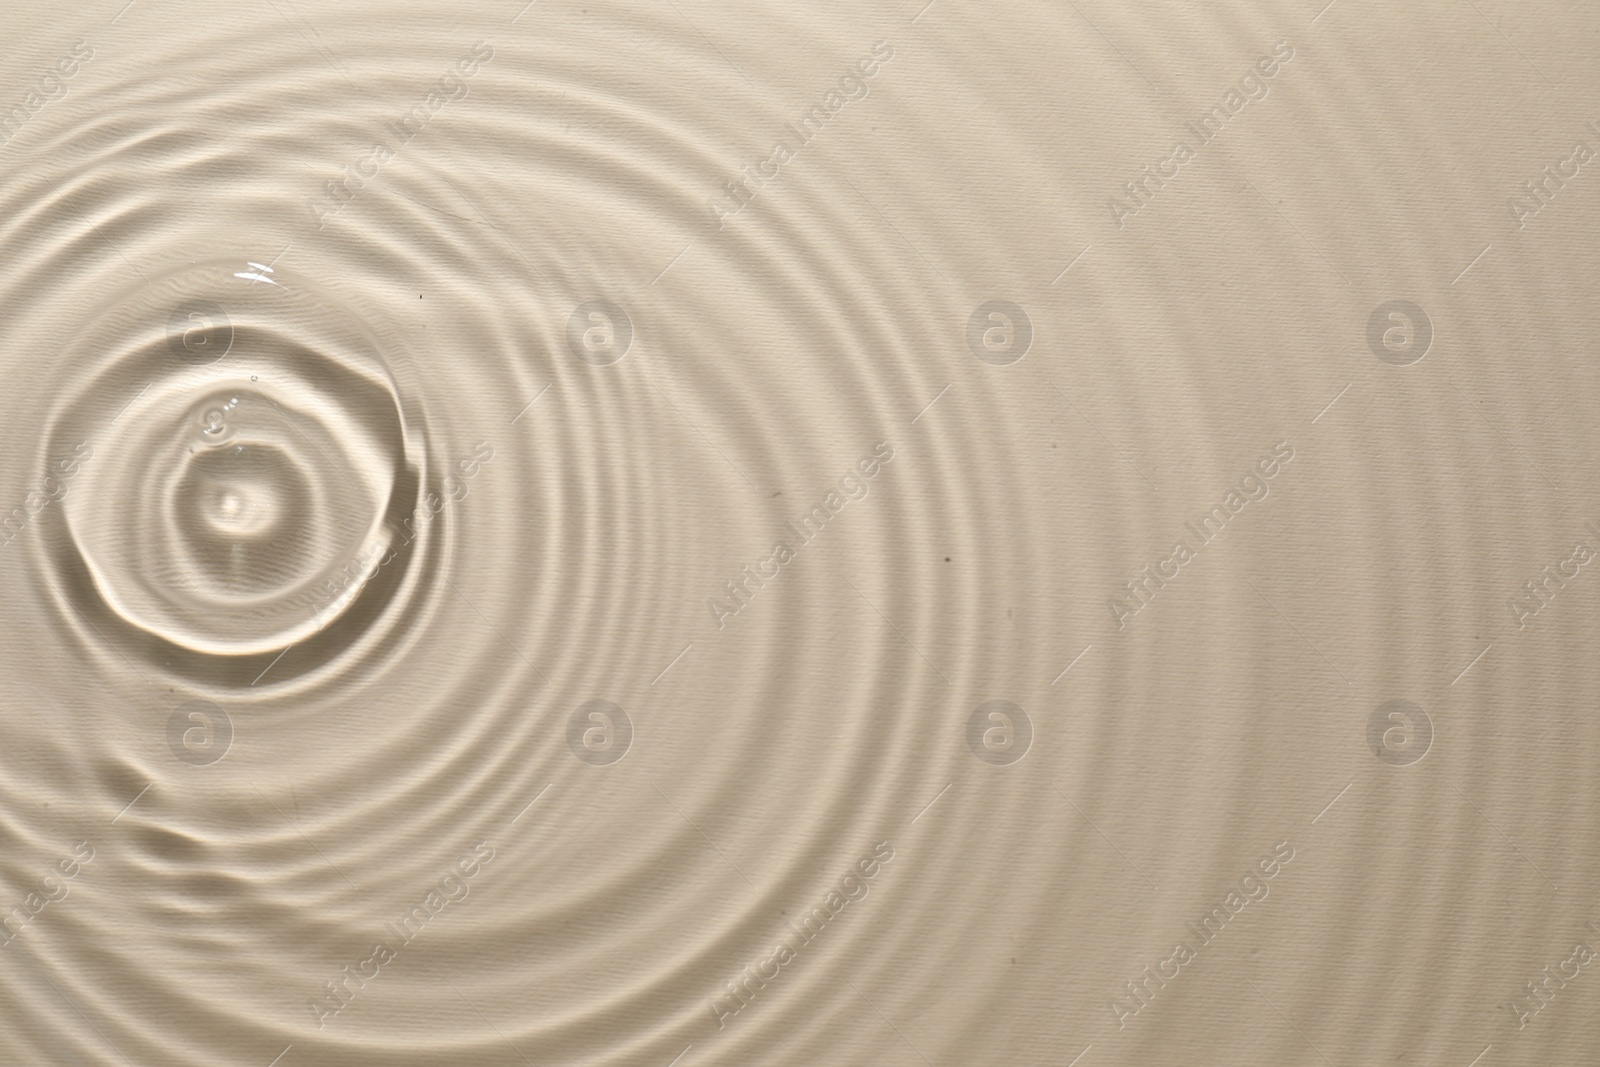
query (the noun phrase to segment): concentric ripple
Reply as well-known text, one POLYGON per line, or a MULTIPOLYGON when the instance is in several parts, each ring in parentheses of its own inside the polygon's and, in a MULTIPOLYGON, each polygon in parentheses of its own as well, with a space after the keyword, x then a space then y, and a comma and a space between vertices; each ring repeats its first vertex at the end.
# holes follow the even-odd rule
POLYGON ((40 103, 0 147, 0 418, 12 447, 0 470, 6 729, 0 762, 0 1063, 350 1065, 994 1063, 1334 1062, 1469 1062, 1489 1042, 1539 1063, 1584 1062, 1581 1025, 1518 1034, 1487 1022, 1585 920, 1586 838, 1600 810, 1583 777, 1600 744, 1586 711, 1600 691, 1581 571, 1524 627, 1507 625, 1504 601, 1590 536, 1582 458, 1600 448, 1577 308, 1592 304, 1578 183, 1540 210, 1544 244, 1503 232, 1494 143, 1542 151, 1549 102, 1482 14, 1429 3, 1416 15, 1341 5, 911 4, 907 7, 350 2, 326 11, 288 1, 257 6, 134 4, 74 30, 12 13, 40 103), (1268 857, 1267 887, 1176 978, 1144 979, 1268 857), (1222 132, 1164 181, 1146 177, 1194 118, 1270 66, 1222 132), (1372 348, 1397 308, 1429 339, 1419 359, 1372 348), (1447 65, 1411 81, 1395 73, 1421 53, 1447 65))
POLYGON ((74 478, 58 514, 65 534, 53 561, 72 614, 139 647, 157 647, 214 676, 220 662, 264 655, 329 638, 343 644, 384 615, 420 549, 410 522, 423 472, 418 432, 410 426, 374 338, 348 311, 312 296, 311 283, 265 265, 230 272, 230 263, 212 263, 142 285, 105 309, 63 355, 84 377, 54 416, 46 456, 63 456, 57 478, 74 478))

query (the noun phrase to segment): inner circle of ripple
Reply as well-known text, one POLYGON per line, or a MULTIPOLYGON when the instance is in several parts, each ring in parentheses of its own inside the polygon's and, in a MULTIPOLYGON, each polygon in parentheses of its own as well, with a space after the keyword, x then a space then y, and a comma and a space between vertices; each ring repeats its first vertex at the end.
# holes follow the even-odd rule
POLYGON ((193 265, 128 290, 99 309, 62 355, 81 375, 52 418, 43 480, 59 485, 58 539, 50 555, 58 589, 75 617, 134 652, 154 652, 199 680, 232 674, 295 646, 303 653, 284 675, 352 647, 353 637, 400 608, 394 602, 409 567, 426 551, 410 521, 424 458, 377 341, 350 309, 314 293, 312 280, 288 270, 217 262, 193 265), (217 351, 200 361, 187 356, 207 346, 217 351))

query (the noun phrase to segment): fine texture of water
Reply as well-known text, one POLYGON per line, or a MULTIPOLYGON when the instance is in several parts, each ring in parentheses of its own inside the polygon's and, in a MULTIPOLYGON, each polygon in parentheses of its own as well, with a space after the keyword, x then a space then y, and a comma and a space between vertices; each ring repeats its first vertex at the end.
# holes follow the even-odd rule
POLYGON ((808 5, 584 2, 113 3, 71 8, 26 1, 0 12, 0 409, 7 445, 0 463, 0 1067, 856 1064, 1579 1064, 1594 1058, 1600 944, 1598 576, 1594 333, 1600 21, 1581 5, 1309 3, 808 5))

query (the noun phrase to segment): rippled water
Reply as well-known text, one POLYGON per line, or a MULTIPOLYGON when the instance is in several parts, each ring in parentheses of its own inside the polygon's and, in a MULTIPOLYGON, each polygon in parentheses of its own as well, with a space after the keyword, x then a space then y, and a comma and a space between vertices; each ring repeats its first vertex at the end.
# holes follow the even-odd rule
POLYGON ((903 8, 507 3, 226 6, 117 0, 103 9, 7 8, 0 123, 0 354, 6 362, 0 532, 5 717, 0 784, 0 1064, 711 1064, 1582 1063, 1596 1037, 1595 719, 1596 378, 1591 349, 1595 18, 1575 5, 1070 5, 913 0, 903 8))

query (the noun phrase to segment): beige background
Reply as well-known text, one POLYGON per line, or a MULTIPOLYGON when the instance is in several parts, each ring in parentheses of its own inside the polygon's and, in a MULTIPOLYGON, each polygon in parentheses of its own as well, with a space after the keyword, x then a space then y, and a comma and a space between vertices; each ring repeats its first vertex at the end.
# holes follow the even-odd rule
MULTIPOLYGON (((805 5, 672 3, 136 4, 10 5, 0 17, 0 97, 29 113, 0 151, 5 457, 0 502, 30 515, 0 551, 5 736, 0 748, 0 886, 14 936, 0 948, 0 1062, 24 1064, 645 1064, 1579 1064, 1593 1059, 1600 978, 1575 961, 1538 1001, 1527 985, 1597 941, 1596 576, 1582 564, 1534 615, 1510 606, 1581 543, 1598 552, 1593 287, 1600 176, 1584 165, 1522 224, 1508 202, 1583 143, 1600 151, 1600 21, 1582 5, 1431 2, 805 5), (288 397, 287 342, 387 373, 425 489, 482 443, 494 454, 433 522, 380 612, 363 590, 346 627, 259 657, 231 657, 217 610, 184 602, 191 646, 176 654, 62 565, 73 545, 101 544, 104 582, 180 591, 191 576, 155 563, 197 518, 158 507, 175 482, 162 435, 212 386, 288 397), (334 1016, 313 1001, 483 841, 494 854, 334 1016), (1109 206, 1276 47, 1293 56, 1121 226, 1109 206), (1134 614, 1109 605, 1279 447, 1293 456, 1134 614), (215 365, 169 360, 162 332, 177 301, 199 295, 261 324, 215 365), (763 961, 883 841, 894 856, 734 1015, 724 985, 763 961), (731 218, 726 191, 878 46, 891 53, 731 218), (1128 991, 1278 846, 1292 856, 1173 978, 1128 991), (568 746, 569 719, 591 699, 614 702, 632 723, 625 759, 594 767, 568 746), (568 343, 573 309, 601 298, 623 311, 632 338, 620 362, 594 366, 568 343), (968 346, 973 311, 993 299, 1020 307, 1032 334, 1022 359, 996 366, 968 346), (1408 366, 1381 360, 1367 338, 1374 309, 1404 299, 1426 316, 1432 343, 1408 366), (189 700, 210 700, 232 725, 225 756, 200 764, 168 741, 168 719, 189 700), (967 741, 974 711, 996 699, 1022 708, 1032 743, 983 761, 967 741), (788 531, 882 443, 893 453, 807 544, 788 531), (391 128, 482 41, 493 54, 402 144, 391 128), (81 430, 96 453, 59 501, 31 510, 59 445, 81 430), (1432 732, 1424 758, 1403 731, 1369 747, 1369 722, 1389 700, 1411 701, 1432 732), (708 604, 747 566, 778 570, 722 623, 708 604), (81 39, 94 53, 36 113, 26 97, 81 39), (93 850, 57 901, 27 904, 79 841, 93 850), (393 151, 334 215, 326 184, 374 167, 376 142, 393 151)), ((297 577, 274 553, 333 523, 371 521, 334 445, 299 455, 321 496, 238 571, 273 589, 297 577)), ((313 368, 303 403, 336 443, 373 411, 313 368)))

